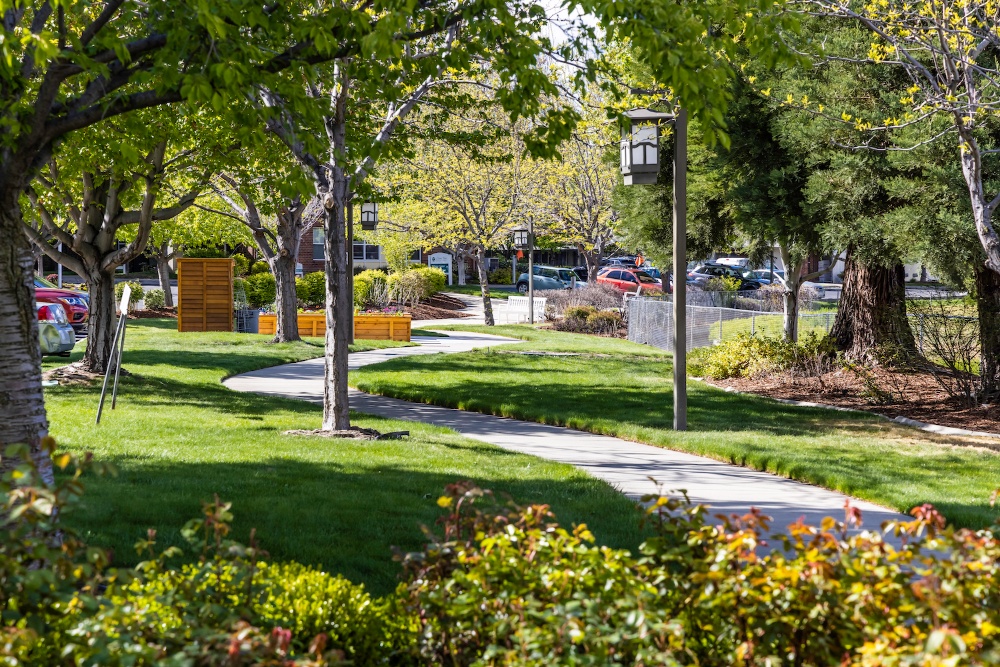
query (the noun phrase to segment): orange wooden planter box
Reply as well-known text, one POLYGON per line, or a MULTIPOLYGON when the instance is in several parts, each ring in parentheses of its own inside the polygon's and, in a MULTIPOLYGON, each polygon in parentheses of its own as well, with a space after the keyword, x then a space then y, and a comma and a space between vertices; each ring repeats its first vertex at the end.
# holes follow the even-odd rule
MULTIPOLYGON (((354 339, 392 340, 409 342, 411 338, 411 318, 409 314, 398 316, 390 316, 371 314, 354 314, 354 339)), ((325 313, 298 313, 298 320, 299 332, 301 336, 325 336, 325 313)), ((259 319, 259 334, 274 335, 276 331, 276 314, 260 314, 259 319)))

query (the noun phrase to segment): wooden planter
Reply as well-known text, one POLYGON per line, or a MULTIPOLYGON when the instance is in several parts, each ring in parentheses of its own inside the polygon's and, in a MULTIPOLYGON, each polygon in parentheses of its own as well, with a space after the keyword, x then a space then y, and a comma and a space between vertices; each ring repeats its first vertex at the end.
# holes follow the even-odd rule
MULTIPOLYGON (((410 341, 411 329, 411 316, 407 314, 400 316, 391 316, 375 314, 355 314, 354 319, 354 339, 366 339, 410 341)), ((303 336, 324 336, 326 331, 325 322, 325 313, 298 313, 299 334, 303 336)), ((276 314, 261 314, 259 318, 259 334, 274 335, 276 331, 276 314)))

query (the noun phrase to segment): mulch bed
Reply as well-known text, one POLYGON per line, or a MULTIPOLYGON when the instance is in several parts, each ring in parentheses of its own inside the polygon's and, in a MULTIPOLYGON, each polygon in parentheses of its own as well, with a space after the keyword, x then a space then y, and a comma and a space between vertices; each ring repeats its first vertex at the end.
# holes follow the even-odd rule
POLYGON ((433 319, 447 319, 472 316, 467 313, 458 312, 465 308, 466 304, 459 299, 442 294, 435 294, 430 298, 414 307, 407 307, 404 311, 410 314, 414 320, 433 319))
POLYGON ((317 436, 334 438, 338 438, 362 440, 377 440, 400 439, 409 435, 408 431, 391 432, 384 434, 374 429, 353 426, 348 429, 340 430, 325 430, 321 429, 303 430, 289 430, 282 433, 286 435, 317 436))
POLYGON ((930 373, 919 370, 903 371, 881 368, 870 368, 870 380, 866 382, 858 374, 847 369, 836 369, 818 376, 805 377, 791 372, 777 373, 758 378, 743 378, 709 382, 713 385, 774 398, 820 403, 876 413, 892 418, 900 416, 938 425, 992 433, 1000 433, 1000 404, 967 405, 964 401, 950 396, 930 373), (872 390, 872 383, 882 392, 889 395, 876 400, 872 390))
POLYGON ((177 314, 176 309, 170 308, 166 308, 162 309, 147 309, 129 312, 129 319, 165 318, 177 318, 177 314))

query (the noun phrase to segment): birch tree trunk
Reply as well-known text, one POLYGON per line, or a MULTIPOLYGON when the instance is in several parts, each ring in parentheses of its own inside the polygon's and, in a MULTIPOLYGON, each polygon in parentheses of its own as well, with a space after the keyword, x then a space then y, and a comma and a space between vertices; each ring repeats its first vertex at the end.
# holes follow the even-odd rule
POLYGON ((466 262, 465 264, 466 254, 460 250, 456 252, 456 263, 457 279, 458 285, 464 286, 467 282, 466 273, 466 262))
POLYGON ((897 263, 889 267, 857 261, 854 247, 849 247, 845 261, 844 282, 840 303, 831 333, 839 350, 843 351, 848 360, 876 365, 901 361, 916 353, 916 345, 906 314, 904 273, 902 264, 897 263))
MULTIPOLYGON (((48 427, 41 383, 41 355, 33 279, 34 259, 27 239, 22 231, 21 209, 18 200, 20 188, 10 187, 0 191, 0 268, 0 348, 2 355, 0 372, 0 454, 11 444, 23 443, 28 446, 44 481, 51 485, 54 481, 49 453, 42 444, 48 427)), ((3 456, 0 468, 5 472, 16 465, 16 461, 3 456)))
POLYGON ((486 254, 486 250, 482 245, 476 248, 477 269, 483 302, 485 322, 486 326, 493 326, 495 325, 488 279, 488 266, 486 254))
POLYGON ((340 167, 334 167, 331 192, 321 193, 323 199, 326 260, 325 265, 326 289, 326 316, 324 409, 323 430, 345 430, 350 427, 348 397, 348 362, 350 330, 352 325, 353 297, 349 289, 347 264, 346 229, 347 178, 340 167))
POLYGON ((785 270, 785 280, 783 296, 783 332, 785 341, 795 343, 798 339, 798 319, 799 301, 798 296, 802 281, 801 277, 804 260, 793 261, 790 253, 785 245, 779 245, 779 250, 785 270))
MULTIPOLYGON (((987 257, 986 264, 992 271, 1000 272, 1000 240, 993 224, 993 213, 997 200, 990 201, 985 191, 982 172, 981 153, 977 140, 970 130, 959 126, 962 172, 967 185, 977 233, 987 257)), ((1000 195, 996 198, 1000 201, 1000 195)))

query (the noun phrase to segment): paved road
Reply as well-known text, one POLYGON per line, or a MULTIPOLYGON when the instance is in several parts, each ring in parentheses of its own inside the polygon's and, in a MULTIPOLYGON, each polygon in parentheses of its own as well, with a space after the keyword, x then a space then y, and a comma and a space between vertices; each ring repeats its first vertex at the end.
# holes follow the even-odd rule
MULTIPOLYGON (((802 517, 815 524, 825 516, 843 517, 845 495, 806 484, 705 458, 623 440, 557 427, 375 396, 352 390, 349 403, 355 411, 391 418, 423 422, 452 428, 468 437, 527 454, 571 464, 603 480, 634 500, 658 489, 650 477, 667 490, 686 489, 694 501, 711 505, 715 511, 744 513, 754 506, 775 519, 775 527, 782 527, 802 517)), ((260 370, 230 378, 223 383, 235 390, 321 402, 323 370, 322 358, 260 370)), ((351 354, 351 369, 403 356, 466 351, 474 348, 518 342, 507 338, 451 331, 448 338, 423 339, 421 346, 351 354)), ((873 527, 899 514, 867 502, 856 500, 851 502, 863 511, 866 526, 873 527)))

